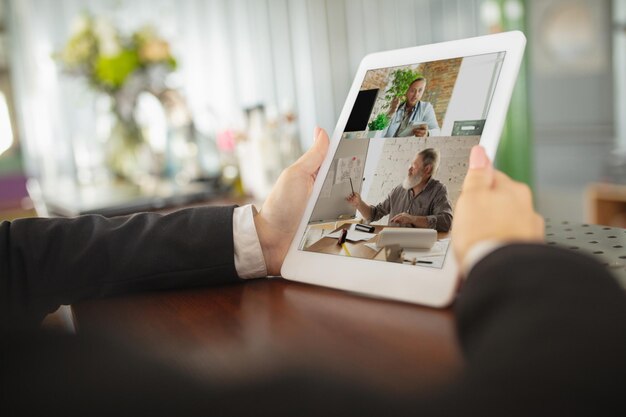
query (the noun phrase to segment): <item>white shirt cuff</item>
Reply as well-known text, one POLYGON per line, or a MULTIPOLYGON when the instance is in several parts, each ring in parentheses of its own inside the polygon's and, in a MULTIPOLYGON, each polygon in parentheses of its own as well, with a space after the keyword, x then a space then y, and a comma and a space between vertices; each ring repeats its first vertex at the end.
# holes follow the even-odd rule
POLYGON ((463 277, 467 277, 475 265, 491 253, 501 247, 507 244, 503 242, 494 240, 485 240, 477 243, 471 246, 461 264, 461 270, 463 277))
POLYGON ((241 207, 234 208, 233 220, 234 261, 236 270, 240 278, 244 279, 266 277, 267 271, 261 247, 254 222, 254 215, 258 213, 256 209, 252 204, 241 207))

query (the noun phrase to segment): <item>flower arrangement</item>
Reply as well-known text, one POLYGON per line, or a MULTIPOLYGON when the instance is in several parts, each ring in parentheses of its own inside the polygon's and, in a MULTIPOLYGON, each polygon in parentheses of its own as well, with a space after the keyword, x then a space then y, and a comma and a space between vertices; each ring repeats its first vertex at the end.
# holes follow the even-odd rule
POLYGON ((134 75, 151 70, 156 67, 168 71, 175 70, 177 63, 171 53, 169 43, 158 35, 152 26, 145 26, 129 36, 123 36, 118 29, 105 20, 95 18, 89 15, 85 15, 77 19, 70 37, 64 47, 56 56, 66 72, 85 77, 94 89, 109 94, 119 91, 134 75))
POLYGON ((65 73, 85 79, 90 87, 97 92, 107 94, 111 99, 111 112, 115 119, 110 133, 107 160, 110 169, 118 177, 134 180, 137 176, 138 154, 144 141, 143 135, 134 115, 139 94, 146 91, 157 95, 166 89, 165 84, 166 75, 177 68, 177 62, 171 52, 169 43, 159 35, 152 26, 145 26, 129 35, 123 34, 107 20, 89 15, 83 15, 76 20, 69 39, 61 50, 54 55, 65 73))

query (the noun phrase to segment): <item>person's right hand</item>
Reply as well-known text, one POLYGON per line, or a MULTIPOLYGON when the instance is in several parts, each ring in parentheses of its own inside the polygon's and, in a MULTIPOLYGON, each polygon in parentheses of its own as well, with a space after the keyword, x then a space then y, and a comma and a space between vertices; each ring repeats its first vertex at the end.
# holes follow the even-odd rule
POLYGON ((471 246, 483 241, 492 241, 501 243, 518 242, 542 242, 544 234, 544 219, 533 210, 532 195, 528 186, 513 180, 501 172, 494 169, 483 148, 479 146, 474 146, 471 151, 469 169, 463 185, 462 191, 456 205, 452 230, 452 242, 457 261, 461 266, 471 246))
POLYGON ((346 199, 353 207, 358 208, 363 202, 361 198, 359 193, 354 192, 349 195, 346 199))

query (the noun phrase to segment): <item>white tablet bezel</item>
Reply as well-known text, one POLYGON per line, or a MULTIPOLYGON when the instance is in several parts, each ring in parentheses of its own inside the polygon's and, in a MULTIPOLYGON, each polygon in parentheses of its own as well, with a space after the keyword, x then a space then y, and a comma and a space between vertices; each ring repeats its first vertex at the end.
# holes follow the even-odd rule
POLYGON ((343 133, 349 116, 366 73, 370 69, 386 68, 447 59, 501 52, 505 52, 505 56, 481 137, 480 142, 492 159, 495 155, 522 59, 526 38, 520 31, 497 34, 371 54, 366 56, 361 62, 332 136, 327 156, 322 165, 303 217, 282 267, 281 272, 283 277, 290 280, 334 288, 385 298, 437 307, 448 306, 454 298, 459 278, 457 266, 450 247, 442 269, 410 266, 395 263, 317 253, 298 249, 314 207, 343 133))

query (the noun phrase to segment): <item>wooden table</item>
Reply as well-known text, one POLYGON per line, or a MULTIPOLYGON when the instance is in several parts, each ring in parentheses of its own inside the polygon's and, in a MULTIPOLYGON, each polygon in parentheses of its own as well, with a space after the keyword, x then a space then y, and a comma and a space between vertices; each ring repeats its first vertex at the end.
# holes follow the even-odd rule
MULTIPOLYGON (((343 252, 342 246, 338 245, 338 239, 327 237, 323 237, 303 250, 307 251, 337 255, 343 252)), ((346 241, 346 245, 352 256, 360 258, 373 259, 377 256, 381 249, 376 250, 364 245, 367 243, 372 243, 376 241, 377 235, 368 241, 360 241, 356 242, 346 241)), ((352 223, 346 223, 335 229, 331 233, 351 227, 352 223)), ((376 225, 374 233, 378 234, 384 227, 376 225)))
POLYGON ((455 376, 461 370, 462 360, 455 334, 454 318, 451 309, 439 310, 396 302, 368 298, 344 292, 274 278, 253 280, 228 286, 179 291, 160 292, 85 302, 72 306, 79 331, 106 334, 196 375, 235 381, 280 373, 286 369, 311 369, 372 385, 392 393, 419 388, 425 390, 437 388, 455 376))
MULTIPOLYGON (((367 241, 358 241, 356 242, 346 241, 346 245, 349 251, 351 256, 361 258, 369 259, 386 260, 384 250, 380 249, 374 249, 366 244, 375 243, 379 233, 388 226, 384 226, 376 225, 374 231, 376 235, 367 241)), ((343 250, 342 246, 337 244, 338 240, 335 238, 331 238, 326 236, 321 238, 303 250, 314 252, 337 255, 343 254, 343 250)), ((345 223, 331 232, 334 232, 351 227, 352 223, 345 223)), ((437 240, 449 237, 449 233, 437 232, 437 240)), ((399 258, 396 262, 401 262, 399 258)))

